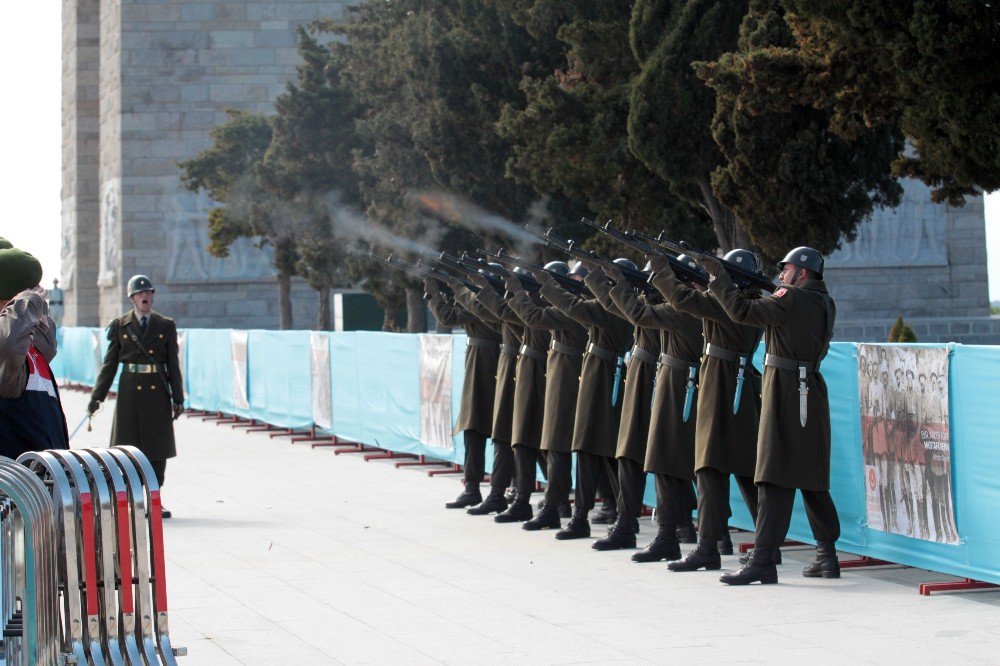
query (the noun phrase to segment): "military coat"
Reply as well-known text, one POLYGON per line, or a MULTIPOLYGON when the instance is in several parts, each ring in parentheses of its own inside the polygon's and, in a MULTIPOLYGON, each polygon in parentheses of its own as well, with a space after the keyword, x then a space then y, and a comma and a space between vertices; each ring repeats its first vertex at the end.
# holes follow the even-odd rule
POLYGON ((764 338, 768 354, 816 365, 806 375, 808 391, 806 405, 807 421, 804 427, 800 421, 800 398, 798 372, 765 365, 763 380, 761 414, 758 434, 755 482, 818 491, 829 490, 830 451, 830 418, 827 387, 819 368, 820 361, 827 355, 837 310, 822 279, 808 279, 799 286, 782 285, 771 296, 754 299, 740 292, 725 272, 721 271, 710 283, 709 289, 719 300, 729 316, 737 322, 764 327, 764 338))
POLYGON ((523 333, 522 346, 516 362, 513 404, 511 445, 516 446, 524 446, 536 449, 540 448, 544 413, 544 402, 546 379, 547 348, 549 343, 549 331, 527 328, 510 307, 508 302, 492 289, 481 289, 476 298, 502 321, 513 326, 521 325, 523 333))
POLYGON ((496 442, 502 442, 510 444, 512 435, 512 423, 514 407, 515 375, 516 364, 523 334, 523 328, 502 322, 476 299, 476 294, 463 287, 455 287, 455 297, 457 302, 482 320, 495 327, 499 327, 501 335, 501 342, 496 374, 492 421, 492 439, 496 442))
POLYGON ((177 331, 174 321, 155 312, 150 313, 145 334, 141 328, 134 310, 112 321, 107 328, 109 344, 91 396, 91 400, 104 401, 121 364, 124 364, 119 381, 117 400, 111 435, 111 445, 135 445, 152 461, 161 461, 176 456, 171 403, 184 404, 183 381, 179 365, 177 331), (156 365, 160 372, 132 372, 127 364, 156 365))
POLYGON ((583 353, 587 339, 586 329, 553 306, 534 302, 524 290, 514 294, 509 302, 511 308, 528 329, 538 329, 550 332, 553 345, 548 353, 546 369, 546 387, 544 399, 543 420, 540 446, 542 450, 569 453, 572 449, 572 435, 580 378, 583 353))
POLYGON ((709 467, 725 473, 753 477, 756 459, 756 442, 760 410, 760 375, 750 361, 763 333, 760 327, 735 323, 729 317, 715 296, 683 284, 669 271, 660 271, 651 281, 677 311, 686 312, 700 319, 703 325, 704 342, 748 357, 737 411, 734 410, 740 362, 705 354, 700 367, 695 471, 709 467))
POLYGON ((463 383, 461 409, 452 434, 468 430, 474 430, 488 436, 492 436, 492 420, 500 337, 494 328, 457 304, 448 300, 441 292, 434 293, 429 302, 430 309, 440 323, 445 326, 461 326, 468 334, 468 344, 465 355, 465 374, 463 383))
MULTIPOLYGON (((588 333, 587 348, 582 364, 579 390, 574 420, 572 450, 596 454, 607 457, 614 457, 621 409, 621 395, 614 405, 612 399, 618 368, 618 359, 623 357, 631 338, 630 326, 626 321, 610 313, 595 299, 586 299, 568 292, 552 279, 547 279, 540 290, 541 295, 559 310, 585 327, 588 333), (605 358, 604 354, 610 354, 612 358, 605 358)), ((585 281, 589 287, 605 277, 593 270, 585 281)))
MULTIPOLYGON (((626 457, 641 465, 645 460, 647 443, 652 412, 652 402, 654 383, 660 351, 660 333, 657 329, 636 325, 633 331, 634 346, 627 366, 621 399, 622 407, 615 454, 616 458, 626 457)), ((601 281, 593 295, 610 313, 629 321, 628 317, 613 300, 610 294, 611 285, 601 281)))
MULTIPOLYGON (((697 401, 693 399, 688 421, 683 420, 683 409, 687 393, 688 373, 684 369, 661 363, 657 369, 644 465, 646 471, 689 480, 694 478, 695 429, 698 418, 697 401)), ((642 301, 624 280, 611 289, 610 296, 630 321, 644 329, 659 329, 661 352, 688 363, 699 364, 702 345, 702 326, 699 320, 685 313, 678 312, 668 304, 652 304, 642 301)))

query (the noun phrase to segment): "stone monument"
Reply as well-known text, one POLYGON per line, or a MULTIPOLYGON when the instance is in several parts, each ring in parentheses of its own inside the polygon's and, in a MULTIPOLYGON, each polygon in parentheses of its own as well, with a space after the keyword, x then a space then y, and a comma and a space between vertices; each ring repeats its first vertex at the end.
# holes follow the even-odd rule
MULTIPOLYGON (((241 239, 224 260, 208 255, 206 221, 211 201, 183 189, 177 164, 210 146, 209 130, 226 120, 226 108, 273 113, 273 102, 297 72, 296 27, 319 18, 343 20, 348 2, 309 0, 291 2, 148 0, 63 0, 63 102, 62 271, 66 325, 102 325, 126 309, 125 286, 131 274, 148 274, 157 287, 157 307, 187 327, 275 328, 278 322, 276 281, 269 254, 241 239)), ((295 325, 302 328, 314 325, 318 295, 299 280, 292 285, 295 325)))

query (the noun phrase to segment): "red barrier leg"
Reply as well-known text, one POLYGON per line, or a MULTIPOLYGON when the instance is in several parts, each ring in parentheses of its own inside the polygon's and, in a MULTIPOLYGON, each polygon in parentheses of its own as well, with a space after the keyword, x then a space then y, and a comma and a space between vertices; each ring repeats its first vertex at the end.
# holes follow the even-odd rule
POLYGON ((401 453, 389 451, 374 453, 368 454, 363 457, 364 461, 402 458, 409 459, 415 459, 418 457, 412 454, 401 453))
POLYGON ((862 556, 856 559, 840 560, 840 569, 849 568, 860 568, 876 566, 895 565, 895 563, 867 556, 862 556))
POLYGON ((338 449, 334 450, 334 454, 337 455, 348 453, 362 453, 376 451, 381 451, 376 447, 371 447, 358 443, 344 443, 350 445, 346 448, 338 449))
POLYGON ((306 442, 325 442, 334 441, 336 437, 330 436, 317 436, 316 431, 316 427, 312 426, 307 434, 304 433, 299 436, 292 437, 290 441, 293 443, 306 442))
POLYGON ((254 427, 259 425, 255 419, 251 419, 244 423, 236 423, 231 426, 233 429, 254 427))
POLYGON ((282 431, 272 433, 268 436, 271 438, 299 435, 303 433, 290 429, 283 429, 282 431))
POLYGON ((449 463, 442 461, 428 461, 424 455, 418 455, 416 461, 395 462, 395 468, 408 467, 439 466, 448 466, 449 463))
POLYGON ((427 475, 431 477, 442 475, 455 474, 462 474, 463 470, 461 466, 457 464, 452 464, 448 469, 440 470, 431 470, 427 472, 427 475))
POLYGON ((1000 588, 1000 585, 965 578, 964 581, 925 583, 919 585, 919 594, 927 596, 935 592, 966 591, 970 590, 981 589, 1000 588))

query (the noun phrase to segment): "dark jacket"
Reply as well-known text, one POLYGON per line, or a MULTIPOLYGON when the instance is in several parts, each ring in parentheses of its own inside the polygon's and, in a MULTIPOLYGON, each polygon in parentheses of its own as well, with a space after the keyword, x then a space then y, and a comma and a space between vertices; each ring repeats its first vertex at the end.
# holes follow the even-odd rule
POLYGON ((737 289, 727 274, 723 272, 710 282, 710 288, 734 321, 763 327, 767 354, 814 364, 812 371, 807 373, 807 423, 801 426, 799 380, 795 371, 765 365, 763 378, 761 415, 758 435, 755 483, 765 482, 784 487, 812 490, 828 490, 830 465, 830 418, 827 387, 818 366, 828 351, 836 314, 835 304, 821 278, 809 280, 797 287, 783 285, 771 296, 757 299, 749 298, 737 289))
POLYGON ((733 412, 740 362, 736 360, 726 360, 718 356, 705 354, 700 368, 695 470, 710 467, 725 473, 751 477, 754 473, 756 458, 756 441, 760 410, 760 375, 750 361, 763 333, 760 327, 733 323, 715 296, 686 285, 677 280, 670 271, 661 271, 651 281, 678 311, 687 312, 703 322, 704 342, 747 357, 738 410, 733 412))
POLYGON ((155 312, 151 313, 145 334, 133 310, 120 317, 107 326, 109 346, 91 395, 91 400, 104 401, 121 364, 157 365, 161 372, 133 372, 123 367, 119 381, 117 402, 111 436, 111 445, 135 445, 152 461, 164 460, 176 456, 172 416, 171 401, 179 405, 184 403, 183 382, 179 366, 177 332, 175 321, 155 312))

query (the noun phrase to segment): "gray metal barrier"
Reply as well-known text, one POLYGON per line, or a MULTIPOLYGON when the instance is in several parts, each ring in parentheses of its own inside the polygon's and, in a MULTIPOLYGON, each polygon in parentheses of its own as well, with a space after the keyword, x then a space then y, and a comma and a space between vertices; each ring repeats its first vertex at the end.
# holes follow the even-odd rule
MULTIPOLYGON (((25 629, 17 644, 5 642, 0 666, 24 664, 70 664, 150 666, 176 664, 175 656, 187 654, 185 648, 173 648, 169 638, 162 518, 158 484, 154 470, 143 454, 132 446, 107 449, 52 450, 26 453, 0 468, 0 483, 6 468, 20 470, 13 474, 31 484, 39 499, 47 504, 38 530, 47 529, 52 586, 29 597, 18 575, 8 576, 7 560, 20 552, 24 561, 37 558, 35 543, 31 552, 16 541, 20 524, 11 522, 12 543, 8 544, 5 528, 0 553, 3 560, 3 608, 6 616, 7 597, 30 599, 32 608, 24 600, 13 604, 18 618, 35 618, 40 609, 47 620, 33 619, 39 626, 30 633, 25 629), (20 594, 8 595, 6 588, 9 581, 20 594)), ((26 535, 29 522, 25 520, 23 531, 26 535)))

